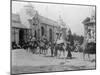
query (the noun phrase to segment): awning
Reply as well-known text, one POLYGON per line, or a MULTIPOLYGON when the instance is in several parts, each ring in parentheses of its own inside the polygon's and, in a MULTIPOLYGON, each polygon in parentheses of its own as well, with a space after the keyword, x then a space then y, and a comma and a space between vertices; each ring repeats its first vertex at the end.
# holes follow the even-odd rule
POLYGON ((96 43, 95 39, 89 39, 87 40, 89 44, 90 43, 92 43, 90 42, 96 43))
POLYGON ((11 27, 15 28, 19 28, 28 29, 30 29, 24 25, 20 23, 12 23, 11 27))
POLYGON ((57 44, 60 44, 65 42, 62 40, 57 40, 57 44))

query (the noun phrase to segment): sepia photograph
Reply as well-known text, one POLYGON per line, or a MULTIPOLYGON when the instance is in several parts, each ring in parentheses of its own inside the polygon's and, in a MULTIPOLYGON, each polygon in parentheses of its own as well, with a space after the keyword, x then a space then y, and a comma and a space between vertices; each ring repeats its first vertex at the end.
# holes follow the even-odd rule
POLYGON ((96 68, 96 6, 94 5, 86 5, 76 4, 58 3, 42 2, 18 0, 12 0, 11 3, 11 23, 10 27, 11 41, 10 39, 11 47, 11 74, 31 74, 38 73, 57 72, 71 71, 90 70, 95 70, 96 68))

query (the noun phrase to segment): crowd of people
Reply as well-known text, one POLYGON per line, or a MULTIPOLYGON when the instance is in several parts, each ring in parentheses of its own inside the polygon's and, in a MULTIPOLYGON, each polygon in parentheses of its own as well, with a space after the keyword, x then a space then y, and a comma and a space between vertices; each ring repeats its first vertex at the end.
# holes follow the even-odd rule
POLYGON ((68 51, 67 57, 70 58, 72 58, 71 50, 71 46, 70 43, 66 43, 68 44, 65 46, 68 46, 64 48, 65 44, 64 46, 64 43, 59 44, 55 43, 57 42, 49 41, 45 38, 44 38, 40 40, 35 38, 30 40, 25 41, 23 40, 19 42, 19 44, 14 43, 12 44, 12 48, 15 49, 22 48, 33 53, 34 54, 36 54, 37 53, 37 49, 39 54, 45 54, 46 55, 49 48, 50 50, 51 57, 52 56, 57 56, 58 55, 58 51, 62 51, 60 52, 64 51, 62 52, 68 51))
POLYGON ((73 45, 72 43, 74 42, 69 41, 71 40, 66 41, 66 44, 65 42, 63 43, 58 44, 57 41, 49 41, 45 38, 39 39, 41 40, 34 38, 33 38, 29 40, 22 40, 18 43, 20 44, 16 44, 14 41, 12 44, 12 48, 13 50, 23 48, 25 50, 30 52, 34 54, 42 54, 46 55, 48 52, 49 49, 51 51, 49 52, 52 57, 56 56, 60 56, 61 53, 62 51, 64 56, 67 51, 67 56, 66 54, 67 57, 65 58, 71 59, 72 57, 72 51, 78 52, 77 51, 79 52, 80 49, 82 51, 84 56, 85 56, 86 52, 88 54, 95 54, 96 52, 96 44, 94 43, 90 43, 85 46, 86 45, 82 45, 85 47, 80 48, 82 47, 78 44, 73 45), (60 54, 59 53, 60 51, 60 54))

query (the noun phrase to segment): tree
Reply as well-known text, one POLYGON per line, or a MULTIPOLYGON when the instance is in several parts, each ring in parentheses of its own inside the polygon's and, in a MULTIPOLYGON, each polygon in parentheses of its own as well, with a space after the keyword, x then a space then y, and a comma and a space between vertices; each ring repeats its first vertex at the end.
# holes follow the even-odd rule
POLYGON ((83 43, 84 38, 81 34, 81 36, 74 33, 73 35, 73 39, 74 41, 78 41, 80 45, 83 43))
POLYGON ((70 43, 72 47, 74 45, 74 41, 73 36, 70 29, 69 28, 68 35, 68 40, 70 43))

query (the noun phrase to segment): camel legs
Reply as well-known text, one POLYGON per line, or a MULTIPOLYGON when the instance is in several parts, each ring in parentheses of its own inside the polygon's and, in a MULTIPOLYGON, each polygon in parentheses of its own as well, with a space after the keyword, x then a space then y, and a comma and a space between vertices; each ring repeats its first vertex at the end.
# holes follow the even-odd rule
POLYGON ((63 51, 63 55, 65 58, 65 52, 67 51, 63 51))
MULTIPOLYGON (((85 56, 86 58, 86 54, 84 53, 83 53, 83 58, 84 62, 86 59, 85 56)), ((89 62, 90 60, 90 54, 87 54, 88 58, 89 62)))
POLYGON ((85 62, 85 53, 83 51, 83 59, 85 62))
POLYGON ((59 51, 59 58, 61 55, 62 51, 59 51))
POLYGON ((88 58, 90 62, 90 54, 88 54, 88 58))

